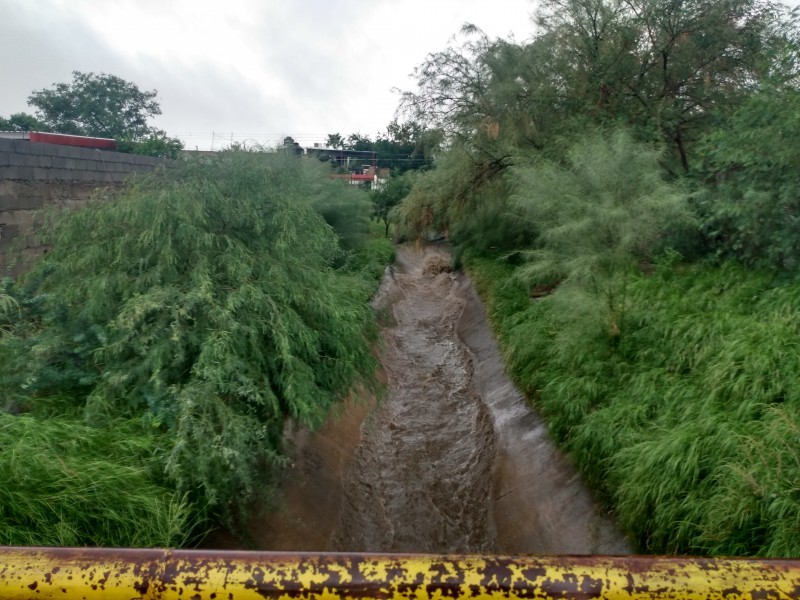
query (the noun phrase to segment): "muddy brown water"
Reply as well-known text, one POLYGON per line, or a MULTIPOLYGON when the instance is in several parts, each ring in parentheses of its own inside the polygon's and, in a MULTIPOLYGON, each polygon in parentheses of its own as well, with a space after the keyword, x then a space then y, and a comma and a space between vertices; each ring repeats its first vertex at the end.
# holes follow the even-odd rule
MULTIPOLYGON (((368 399, 349 403, 315 433, 300 428, 286 431, 293 463, 281 487, 279 509, 253 518, 249 545, 259 549, 292 551, 469 552, 558 554, 628 554, 631 548, 609 517, 599 509, 571 463, 550 440, 545 422, 530 407, 505 374, 499 350, 489 328, 482 305, 466 274, 448 272, 449 257, 445 247, 429 246, 423 249, 399 247, 396 264, 388 270, 373 304, 384 322, 381 355, 386 392, 380 400, 368 399)), ((225 548, 245 547, 240 540, 221 534, 211 538, 212 545, 225 548)))

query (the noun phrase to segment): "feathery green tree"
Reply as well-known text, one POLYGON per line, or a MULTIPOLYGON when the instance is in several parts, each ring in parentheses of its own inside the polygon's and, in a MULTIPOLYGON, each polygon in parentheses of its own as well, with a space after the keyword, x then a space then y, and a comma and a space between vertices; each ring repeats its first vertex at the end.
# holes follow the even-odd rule
MULTIPOLYGON (((660 162, 661 151, 634 142, 626 132, 618 132, 609 139, 602 138, 584 139, 570 150, 568 165, 563 167, 545 160, 511 169, 516 191, 511 200, 526 220, 537 228, 538 234, 535 247, 521 253, 526 263, 518 269, 516 276, 532 285, 561 285, 575 293, 587 293, 598 298, 607 315, 602 319, 611 335, 618 336, 623 331, 628 277, 643 262, 652 261, 667 232, 692 222, 685 191, 678 184, 665 182, 660 162)), ((592 328, 585 322, 580 326, 592 328)))
POLYGON ((329 408, 358 382, 369 382, 376 362, 369 349, 376 327, 366 300, 371 285, 358 275, 333 269, 344 253, 337 233, 315 209, 329 193, 349 192, 365 203, 362 195, 307 169, 321 167, 280 154, 224 153, 210 161, 183 164, 157 176, 139 179, 112 201, 97 201, 79 210, 51 213, 44 236, 51 249, 27 280, 46 304, 37 330, 26 340, 33 360, 16 375, 36 397, 73 389, 74 402, 88 424, 104 428, 123 418, 138 420, 144 429, 166 434, 169 442, 163 458, 167 477, 177 489, 227 515, 243 508, 267 473, 281 465, 280 440, 286 418, 312 425, 320 423, 329 408))

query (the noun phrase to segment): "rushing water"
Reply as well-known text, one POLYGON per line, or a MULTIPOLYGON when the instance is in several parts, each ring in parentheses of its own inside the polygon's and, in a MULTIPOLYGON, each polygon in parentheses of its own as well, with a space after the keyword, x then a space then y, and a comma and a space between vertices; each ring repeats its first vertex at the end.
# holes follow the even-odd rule
MULTIPOLYGON (((293 449, 294 466, 282 488, 282 509, 252 521, 252 535, 256 547, 269 550, 606 554, 628 554, 630 546, 606 516, 599 511, 571 463, 550 441, 546 426, 505 375, 498 348, 490 332, 481 303, 466 275, 449 272, 446 249, 430 246, 420 251, 401 246, 396 265, 388 270, 374 304, 385 322, 381 358, 387 389, 380 401, 352 403, 317 432, 293 431, 287 435, 293 449)), ((232 547, 239 544, 219 538, 218 545, 232 547)))
POLYGON ((447 552, 491 551, 496 537, 491 513, 492 467, 495 457, 495 442, 491 417, 476 388, 469 352, 457 338, 456 324, 464 304, 463 279, 443 271, 447 257, 430 251, 421 263, 408 249, 400 252, 398 269, 391 273, 378 301, 388 303, 395 324, 384 329, 385 347, 380 358, 388 379, 388 394, 363 426, 361 442, 345 474, 345 494, 333 547, 337 550, 447 552))

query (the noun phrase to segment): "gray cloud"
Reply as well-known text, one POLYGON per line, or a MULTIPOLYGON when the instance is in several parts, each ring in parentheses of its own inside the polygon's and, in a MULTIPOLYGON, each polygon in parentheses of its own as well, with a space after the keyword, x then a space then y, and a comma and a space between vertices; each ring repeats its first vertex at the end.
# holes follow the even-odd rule
MULTIPOLYGON (((158 89, 163 115, 154 123, 171 134, 186 137, 187 145, 204 144, 197 135, 219 130, 260 141, 274 141, 286 133, 305 143, 324 141, 326 132, 377 134, 390 122, 399 99, 389 91, 394 87, 408 88, 407 76, 428 52, 443 49, 448 37, 457 32, 469 11, 503 13, 477 0, 402 1, 310 0, 277 3, 257 0, 228 0, 226 5, 198 0, 191 5, 197 12, 187 15, 181 0, 116 0, 112 6, 95 0, 78 2, 55 0, 0 0, 4 31, 0 39, 0 69, 4 83, 0 88, 0 116, 28 109, 25 102, 30 92, 70 78, 73 70, 113 73, 135 83, 142 89, 158 89), (110 15, 113 8, 139 19, 136 24, 106 19, 104 29, 146 27, 119 42, 120 31, 100 31, 85 21, 86 16, 110 15), (159 56, 154 51, 165 36, 173 36, 178 46, 168 46, 159 56), (208 31, 207 22, 193 20, 197 15, 219 17, 208 31)), ((505 7, 528 7, 528 0, 504 0, 505 7)))
POLYGON ((102 70, 112 72, 122 71, 123 64, 113 60, 105 43, 95 37, 92 31, 72 15, 58 11, 44 10, 35 3, 17 3, 6 0, 0 0, 0 12, 3 16, 3 34, 0 38, 0 70, 4 83, 0 88, 0 115, 21 111, 32 112, 27 106, 27 97, 32 91, 48 87, 53 83, 70 80, 72 70, 102 70))

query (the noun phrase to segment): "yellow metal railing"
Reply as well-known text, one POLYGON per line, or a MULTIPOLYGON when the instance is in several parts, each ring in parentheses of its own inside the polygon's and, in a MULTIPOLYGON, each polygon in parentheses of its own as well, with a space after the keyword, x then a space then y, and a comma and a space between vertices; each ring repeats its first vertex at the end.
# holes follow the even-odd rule
POLYGON ((531 598, 554 599, 738 599, 800 599, 800 560, 692 559, 659 557, 501 556, 471 556, 314 554, 118 549, 20 548, 0 547, 0 599, 118 599, 243 600, 250 599, 301 600, 380 599, 415 600, 531 598))

